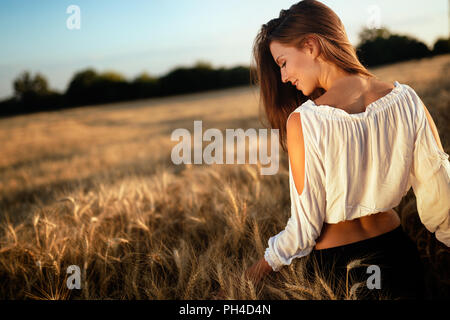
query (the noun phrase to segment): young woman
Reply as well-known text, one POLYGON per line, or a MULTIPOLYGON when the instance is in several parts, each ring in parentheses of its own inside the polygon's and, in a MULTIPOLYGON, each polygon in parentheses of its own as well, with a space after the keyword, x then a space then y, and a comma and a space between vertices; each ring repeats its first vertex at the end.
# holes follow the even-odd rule
POLYGON ((313 257, 326 276, 330 271, 338 281, 345 281, 347 264, 354 259, 369 257, 364 268, 355 268, 352 278, 364 283, 373 274, 378 273, 381 281, 372 281, 372 288, 366 288, 367 297, 387 296, 391 298, 420 298, 423 294, 423 271, 416 246, 403 231, 398 215, 393 209, 412 186, 417 200, 418 211, 422 224, 441 241, 450 247, 450 164, 441 144, 436 127, 427 109, 413 89, 405 84, 382 81, 368 71, 360 62, 347 36, 342 22, 332 10, 318 1, 304 0, 281 12, 279 17, 264 24, 256 38, 253 51, 262 104, 271 127, 279 129, 281 146, 288 152, 291 205, 291 216, 284 230, 269 239, 265 255, 245 273, 256 283, 269 273, 291 263, 293 259, 308 256, 313 257), (368 265, 376 266, 368 270, 368 265))

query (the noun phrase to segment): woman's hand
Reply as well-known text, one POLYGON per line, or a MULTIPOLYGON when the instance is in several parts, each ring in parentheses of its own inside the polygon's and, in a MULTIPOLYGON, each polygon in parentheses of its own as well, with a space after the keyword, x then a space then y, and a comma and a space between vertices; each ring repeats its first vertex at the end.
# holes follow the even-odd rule
MULTIPOLYGON (((245 275, 246 279, 249 279, 255 286, 259 283, 261 279, 273 271, 271 267, 266 261, 264 258, 262 258, 259 260, 253 265, 245 271, 245 275)), ((225 300, 226 296, 225 291, 221 288, 216 292, 214 293, 212 299, 215 300, 225 300)))
POLYGON ((226 296, 224 291, 221 287, 218 291, 213 294, 212 300, 225 300, 226 298, 226 296))
POLYGON ((259 260, 252 266, 245 271, 245 274, 246 278, 251 280, 255 286, 259 283, 260 280, 272 271, 273 271, 271 267, 266 261, 264 258, 262 258, 259 260))

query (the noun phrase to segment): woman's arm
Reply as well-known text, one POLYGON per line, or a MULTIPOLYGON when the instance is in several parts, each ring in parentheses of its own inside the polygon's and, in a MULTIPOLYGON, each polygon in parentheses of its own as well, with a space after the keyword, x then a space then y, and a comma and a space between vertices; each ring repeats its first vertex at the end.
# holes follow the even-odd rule
POLYGON ((410 181, 415 195, 419 217, 422 223, 430 232, 435 233, 436 240, 438 240, 450 248, 450 168, 449 155, 443 150, 435 124, 423 102, 418 100, 423 107, 418 109, 416 124, 417 129, 410 175, 410 181))
MULTIPOLYGON (((287 125, 287 144, 289 155, 289 161, 292 161, 291 165, 297 193, 301 194, 304 187, 304 183, 303 178, 305 174, 305 156, 303 132, 301 126, 300 113, 294 113, 288 118, 287 125)), ((262 258, 251 267, 252 268, 247 269, 246 273, 255 280, 254 283, 258 283, 261 279, 273 270, 264 258, 262 258)))

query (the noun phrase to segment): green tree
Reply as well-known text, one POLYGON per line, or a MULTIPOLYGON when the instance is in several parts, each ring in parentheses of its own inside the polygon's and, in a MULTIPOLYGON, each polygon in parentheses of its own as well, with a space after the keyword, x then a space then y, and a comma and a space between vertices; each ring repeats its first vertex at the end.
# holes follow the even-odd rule
POLYGON ((134 82, 144 83, 147 82, 156 82, 157 80, 157 78, 153 77, 147 73, 145 72, 144 72, 140 74, 134 79, 134 82))
POLYGON ((390 37, 391 33, 387 28, 383 27, 378 29, 366 28, 362 29, 359 34, 359 39, 360 43, 363 43, 369 41, 373 41, 378 38, 386 39, 390 37))
POLYGON ((194 68, 203 69, 205 69, 212 70, 213 68, 210 62, 203 60, 199 60, 195 63, 194 68))
POLYGON ((439 38, 434 44, 433 49, 433 53, 434 55, 445 54, 450 53, 450 40, 449 38, 445 39, 443 38, 439 38))
POLYGON ((124 82, 126 81, 125 77, 121 74, 114 71, 107 71, 100 74, 99 79, 100 80, 111 82, 124 82))
POLYGON ((134 97, 139 98, 144 98, 156 96, 160 95, 160 86, 159 79, 150 75, 144 71, 134 79, 131 85, 131 89, 134 97))
POLYGON ((23 101, 31 97, 43 96, 47 95, 51 92, 48 88, 48 83, 44 76, 37 72, 34 77, 27 71, 25 71, 16 78, 13 83, 14 92, 15 96, 18 100, 23 101))
POLYGON ((370 67, 378 65, 393 63, 406 60, 423 58, 431 55, 432 53, 428 47, 422 42, 408 35, 400 35, 391 33, 388 29, 384 28, 376 29, 371 29, 365 28, 359 34, 360 38, 360 42, 357 47, 357 53, 360 60, 365 66, 370 67))
POLYGON ((94 69, 89 68, 78 72, 74 75, 69 84, 66 94, 70 105, 75 105, 85 103, 92 103, 95 99, 95 91, 93 87, 99 76, 94 69))
POLYGON ((98 75, 95 70, 89 68, 89 69, 84 70, 79 72, 75 74, 69 84, 67 92, 75 91, 79 90, 79 89, 88 87, 92 85, 98 77, 98 75))

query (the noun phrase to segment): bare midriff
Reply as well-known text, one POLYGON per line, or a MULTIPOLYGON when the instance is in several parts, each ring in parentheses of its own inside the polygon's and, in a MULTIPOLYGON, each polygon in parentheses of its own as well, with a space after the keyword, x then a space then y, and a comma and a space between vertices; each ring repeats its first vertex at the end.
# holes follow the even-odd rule
POLYGON ((397 213, 392 208, 390 210, 347 221, 343 221, 336 224, 332 224, 324 223, 321 234, 317 240, 314 249, 318 250, 335 247, 352 243, 375 237, 395 229, 400 225, 400 219, 397 213))

